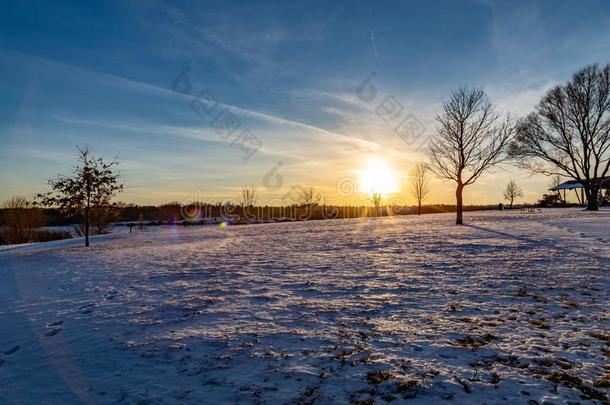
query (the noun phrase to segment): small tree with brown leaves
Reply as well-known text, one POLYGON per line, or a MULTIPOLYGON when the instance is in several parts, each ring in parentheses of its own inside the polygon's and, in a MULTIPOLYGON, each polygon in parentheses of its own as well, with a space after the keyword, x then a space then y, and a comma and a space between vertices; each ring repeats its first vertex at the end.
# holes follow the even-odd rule
POLYGON ((505 199, 509 201, 509 208, 512 209, 513 207, 514 200, 518 198, 523 198, 524 194, 521 188, 517 184, 514 180, 510 180, 505 189, 503 194, 505 199))
POLYGON ((418 163, 413 170, 410 175, 411 188, 412 194, 417 201, 418 209, 418 215, 421 215, 421 209, 423 201, 429 193, 429 189, 428 166, 424 163, 418 163))
POLYGON ((452 180, 456 182, 456 201, 457 211, 456 224, 463 224, 463 188, 474 183, 480 176, 492 167, 506 160, 505 150, 512 134, 513 126, 509 117, 503 120, 495 110, 495 106, 489 101, 483 90, 460 87, 452 93, 449 99, 443 102, 441 114, 437 115, 438 129, 437 133, 430 143, 430 170, 441 178, 452 180))
POLYGON ((84 232, 85 240, 85 246, 89 246, 90 227, 92 219, 92 212, 100 212, 113 206, 112 199, 118 193, 123 190, 123 185, 119 181, 119 174, 114 172, 114 168, 119 163, 115 160, 107 163, 100 157, 94 157, 86 147, 78 149, 78 164, 71 175, 59 175, 54 179, 49 180, 52 191, 37 195, 44 206, 57 206, 64 215, 83 215, 85 220, 84 232))

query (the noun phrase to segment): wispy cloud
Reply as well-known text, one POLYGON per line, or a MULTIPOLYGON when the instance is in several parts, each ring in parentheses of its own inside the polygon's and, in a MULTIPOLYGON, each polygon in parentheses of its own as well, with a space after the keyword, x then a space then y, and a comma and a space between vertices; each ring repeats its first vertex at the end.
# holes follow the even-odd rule
POLYGON ((146 6, 136 10, 140 23, 160 41, 165 44, 164 48, 171 54, 178 52, 184 57, 193 60, 198 59, 201 54, 207 57, 206 63, 211 62, 223 67, 224 71, 243 84, 269 78, 290 77, 302 70, 302 66, 291 58, 281 57, 279 50, 288 47, 301 46, 301 53, 305 53, 302 44, 319 42, 325 39, 327 30, 337 16, 336 12, 329 11, 324 17, 310 15, 306 11, 308 6, 297 3, 289 2, 266 4, 259 3, 254 7, 232 3, 225 3, 222 9, 213 9, 201 3, 190 4, 188 12, 179 9, 168 1, 145 1, 146 6), (298 20, 289 22, 277 17, 283 13, 301 15, 298 20), (234 60, 240 60, 241 66, 234 66, 234 60))
MULTIPOLYGON (((68 77, 72 80, 79 80, 99 86, 112 86, 122 90, 139 92, 148 95, 171 98, 185 102, 185 108, 189 108, 187 102, 191 100, 191 96, 181 94, 169 89, 107 73, 90 70, 15 51, 0 48, 0 58, 5 58, 16 63, 20 63, 42 75, 51 75, 60 72, 64 78, 68 77)), ((303 135, 323 141, 336 141, 343 144, 347 143, 359 147, 377 150, 381 147, 377 143, 335 132, 309 124, 220 102, 218 106, 226 108, 237 114, 290 128, 304 130, 303 135)), ((183 135, 200 136, 199 130, 175 128, 183 135)))

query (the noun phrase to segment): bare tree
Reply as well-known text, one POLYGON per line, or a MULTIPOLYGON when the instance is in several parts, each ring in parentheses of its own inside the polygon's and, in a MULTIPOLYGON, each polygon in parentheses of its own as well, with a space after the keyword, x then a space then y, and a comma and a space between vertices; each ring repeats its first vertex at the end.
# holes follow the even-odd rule
POLYGON ((255 205, 257 201, 257 192, 255 188, 244 185, 241 190, 242 194, 239 203, 244 207, 251 207, 255 205))
POLYGON ((372 192, 371 197, 371 201, 374 205, 377 211, 378 211, 382 204, 382 194, 378 192, 372 192))
POLYGON ((70 176, 60 175, 48 182, 53 191, 37 195, 43 205, 59 207, 60 211, 68 215, 83 214, 85 219, 85 246, 89 247, 89 240, 92 211, 101 210, 113 205, 112 198, 123 189, 123 184, 119 183, 119 175, 112 170, 119 163, 115 160, 107 163, 101 158, 92 156, 87 147, 78 149, 78 164, 70 176))
POLYGON ((256 205, 257 199, 257 192, 255 188, 244 185, 241 190, 242 194, 239 201, 242 208, 243 212, 246 222, 246 224, 249 219, 253 219, 257 216, 251 212, 253 207, 256 205))
POLYGON ((5 201, 4 206, 4 226, 2 230, 2 235, 6 242, 10 244, 31 242, 36 229, 42 226, 44 222, 41 210, 33 206, 33 204, 24 197, 16 196, 5 201))
POLYGON ((503 194, 505 199, 509 201, 509 208, 512 209, 513 207, 514 200, 518 198, 523 198, 524 194, 521 188, 517 184, 514 180, 510 180, 505 189, 503 194))
POLYGON ((411 189, 412 193, 416 200, 418 205, 418 215, 421 215, 421 209, 423 201, 429 193, 429 188, 428 167, 425 163, 417 163, 410 175, 411 189))
MULTIPOLYGON (((550 184, 550 188, 554 188, 562 183, 561 176, 559 175, 553 175, 551 179, 550 184)), ((556 190, 558 197, 563 204, 567 203, 566 202, 565 200, 561 195, 561 190, 556 190)), ((564 193, 565 195, 565 191, 564 189, 564 193)))
POLYGON ((457 214, 456 221, 458 225, 463 223, 463 188, 472 184, 486 171, 493 166, 506 160, 505 149, 511 137, 513 126, 509 116, 502 120, 482 89, 460 87, 452 93, 449 99, 443 102, 442 111, 436 118, 438 125, 438 132, 431 142, 430 147, 430 170, 440 178, 452 180, 457 183, 456 190, 457 214))
POLYGON ((313 187, 303 187, 299 189, 298 199, 298 203, 303 206, 312 207, 317 206, 321 200, 321 196, 319 192, 313 187))
POLYGON ((550 187, 552 188, 557 186, 561 184, 562 183, 561 176, 559 175, 553 175, 550 181, 550 187))
POLYGON ((574 74, 571 80, 564 85, 560 85, 548 91, 539 103, 536 110, 518 123, 516 136, 510 147, 510 155, 515 158, 518 165, 533 172, 549 175, 561 175, 577 180, 583 185, 587 201, 587 210, 598 210, 597 197, 604 177, 608 174, 610 167, 610 65, 601 68, 596 65, 590 65, 574 74))

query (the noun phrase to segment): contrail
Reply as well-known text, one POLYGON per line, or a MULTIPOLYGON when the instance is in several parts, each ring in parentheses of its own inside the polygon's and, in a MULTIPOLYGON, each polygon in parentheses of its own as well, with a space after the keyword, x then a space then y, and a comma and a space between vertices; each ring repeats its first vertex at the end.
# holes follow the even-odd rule
MULTIPOLYGON (((51 69, 62 70, 70 73, 73 80, 78 77, 93 78, 97 84, 108 85, 136 91, 141 93, 186 99, 194 97, 193 95, 184 95, 173 90, 107 73, 87 69, 77 66, 63 63, 29 54, 0 47, 0 60, 7 59, 16 62, 25 61, 28 67, 32 66, 48 73, 51 69)), ((220 102, 217 102, 218 106, 225 107, 234 112, 267 122, 284 125, 295 128, 307 129, 317 134, 330 137, 357 145, 379 149, 380 145, 378 143, 343 134, 305 123, 276 116, 220 102)))
POLYGON ((372 45, 376 58, 377 60, 378 58, 378 52, 377 50, 375 38, 372 29, 370 29, 370 37, 372 45))

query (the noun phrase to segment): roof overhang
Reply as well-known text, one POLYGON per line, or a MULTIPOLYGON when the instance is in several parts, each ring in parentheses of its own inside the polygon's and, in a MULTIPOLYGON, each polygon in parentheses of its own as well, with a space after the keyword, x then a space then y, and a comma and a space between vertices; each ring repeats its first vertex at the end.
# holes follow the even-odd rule
POLYGON ((583 186, 579 181, 573 180, 572 181, 568 181, 560 184, 549 189, 550 191, 571 190, 576 189, 583 188, 583 186))
MULTIPOLYGON (((570 180, 565 182, 551 188, 548 190, 551 191, 570 190, 584 188, 581 182, 577 180, 570 180)), ((601 178, 600 185, 602 189, 609 188, 610 186, 610 177, 601 178)))

